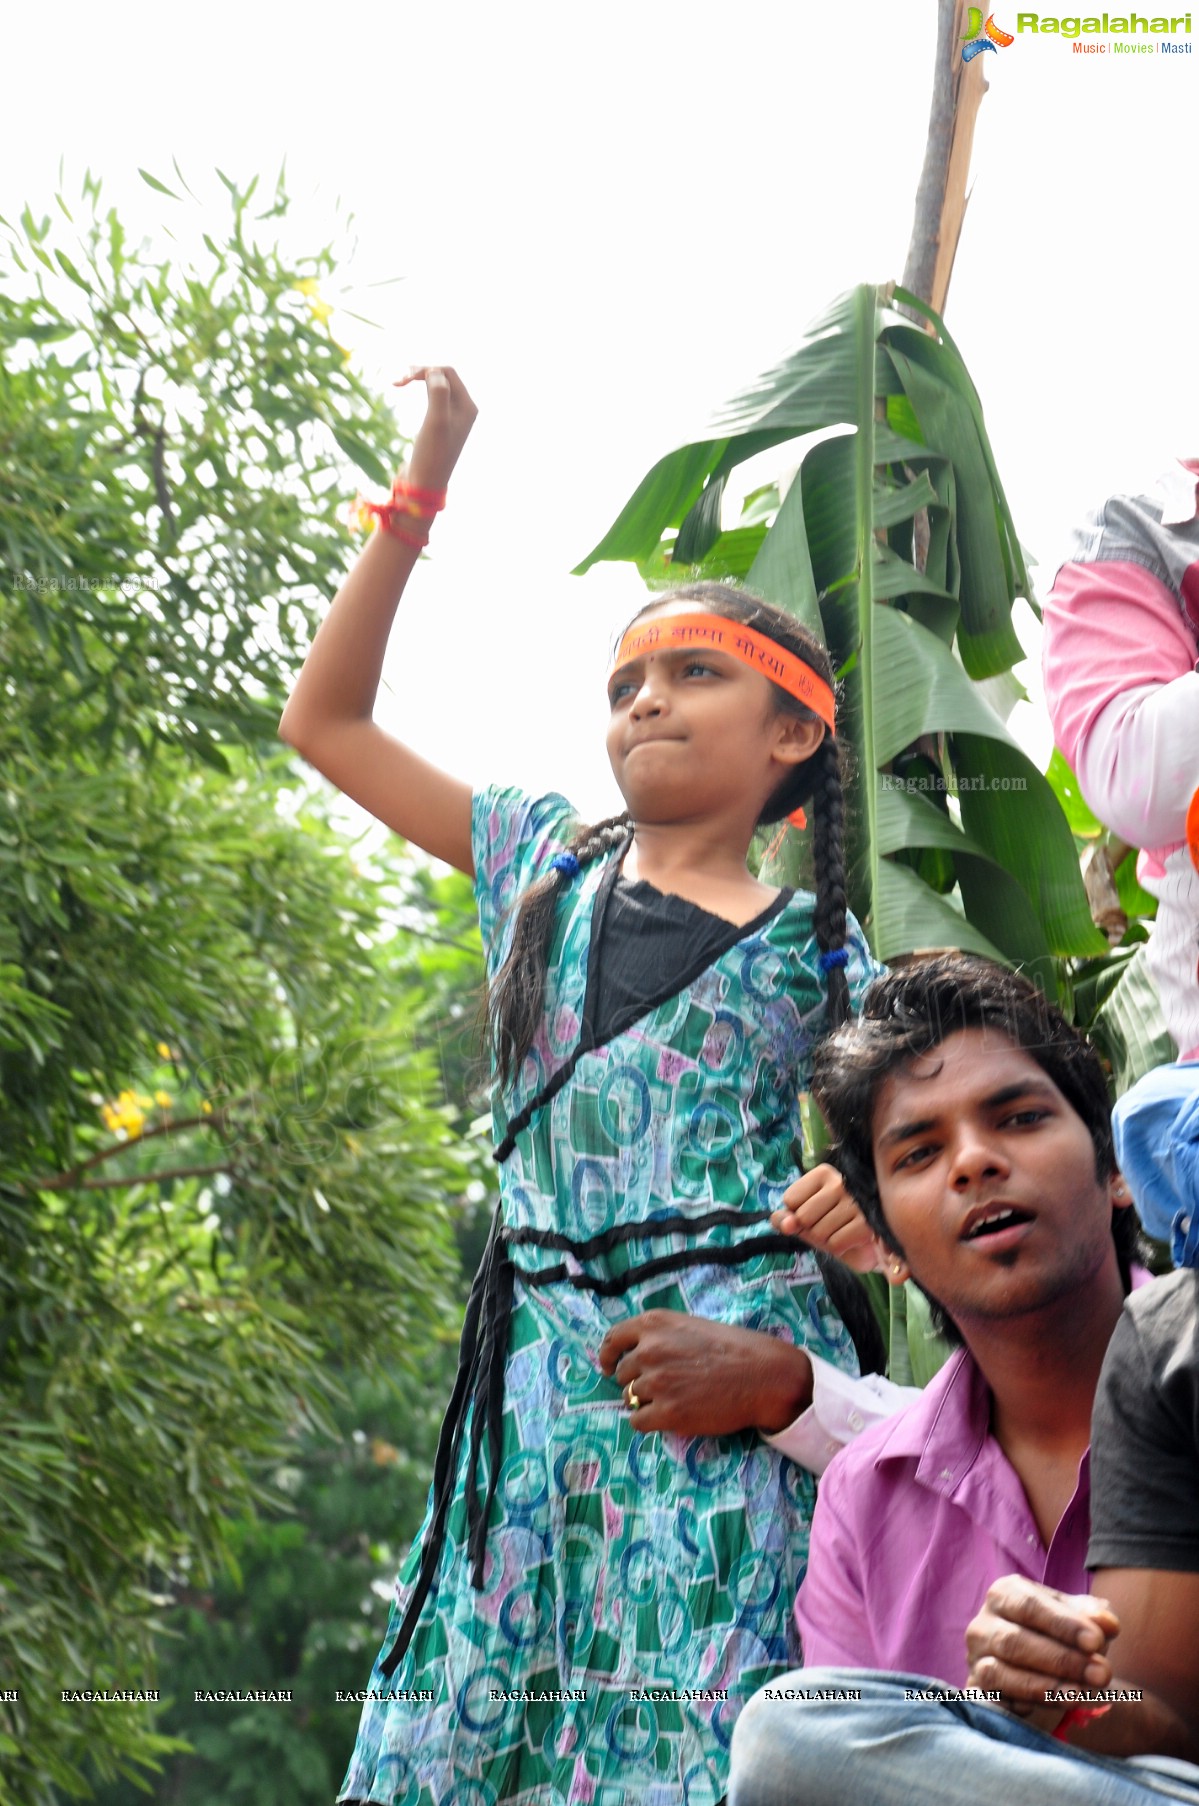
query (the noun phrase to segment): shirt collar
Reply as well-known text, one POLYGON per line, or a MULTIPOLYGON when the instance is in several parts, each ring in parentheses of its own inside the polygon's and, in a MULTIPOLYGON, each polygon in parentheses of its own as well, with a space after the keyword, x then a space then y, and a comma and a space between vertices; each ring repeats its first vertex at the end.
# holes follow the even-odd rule
POLYGON ((1156 481, 1155 488, 1163 503, 1162 522, 1164 526, 1180 525, 1191 521, 1196 517, 1197 507, 1196 489, 1199 476, 1199 460, 1177 460, 1156 481))
MULTIPOLYGON (((877 1469, 892 1459, 917 1459, 917 1479, 934 1490, 950 1493, 974 1465, 991 1434, 992 1393, 982 1372, 965 1347, 959 1347, 915 1401, 894 1417, 893 1426, 874 1462, 877 1469)), ((1130 1268, 1131 1290, 1152 1282, 1153 1274, 1134 1262, 1130 1268)))
POLYGON ((991 1394, 985 1379, 966 1348, 959 1348, 925 1389, 921 1397, 897 1416, 875 1463, 878 1468, 891 1459, 917 1459, 917 1478, 938 1490, 947 1490, 975 1461, 990 1433, 991 1394))

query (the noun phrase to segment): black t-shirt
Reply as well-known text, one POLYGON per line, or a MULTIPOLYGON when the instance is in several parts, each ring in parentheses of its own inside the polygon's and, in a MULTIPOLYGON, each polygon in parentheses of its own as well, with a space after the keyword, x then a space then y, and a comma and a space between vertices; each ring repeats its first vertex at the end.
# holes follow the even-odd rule
POLYGON ((1091 1533, 1087 1566, 1140 1568, 1199 1573, 1199 1270, 1183 1269, 1136 1290, 1126 1302, 1104 1360, 1094 1408, 1091 1453, 1091 1533))
POLYGON ((787 887, 757 916, 745 924, 735 924, 686 899, 661 892, 644 880, 630 881, 618 878, 607 904, 595 952, 598 962, 594 998, 594 1046, 604 1045, 659 1002, 685 988, 719 956, 742 939, 766 925, 786 904, 794 892, 787 887))

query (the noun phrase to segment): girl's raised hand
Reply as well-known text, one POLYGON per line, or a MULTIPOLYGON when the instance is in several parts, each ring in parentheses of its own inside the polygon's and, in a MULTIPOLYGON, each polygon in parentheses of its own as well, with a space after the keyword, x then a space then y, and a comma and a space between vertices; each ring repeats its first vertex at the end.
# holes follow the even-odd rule
POLYGON ((771 1220, 776 1230, 803 1238, 811 1246, 831 1254, 857 1272, 875 1271, 880 1264, 877 1241, 859 1206, 846 1188, 840 1171, 826 1162, 816 1166, 796 1180, 783 1195, 783 1209, 774 1213, 771 1220))
POLYGON ((400 387, 423 380, 427 394, 427 411, 414 443, 409 465, 408 478, 415 485, 436 490, 445 489, 479 411, 455 370, 444 366, 416 365, 394 385, 400 387))

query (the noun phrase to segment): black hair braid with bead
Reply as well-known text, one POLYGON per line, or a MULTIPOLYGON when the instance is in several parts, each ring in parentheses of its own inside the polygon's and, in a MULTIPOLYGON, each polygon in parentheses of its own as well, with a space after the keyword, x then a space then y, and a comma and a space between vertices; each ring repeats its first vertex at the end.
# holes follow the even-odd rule
MULTIPOLYGON (((510 1085, 536 1036, 545 1003, 548 949, 552 941, 557 895, 575 879, 569 874, 554 866, 529 885, 516 903, 512 942, 508 954, 487 994, 488 1031, 500 1082, 505 1089, 510 1085)), ((565 849, 582 868, 626 839, 631 821, 626 812, 592 825, 581 825, 565 849)))

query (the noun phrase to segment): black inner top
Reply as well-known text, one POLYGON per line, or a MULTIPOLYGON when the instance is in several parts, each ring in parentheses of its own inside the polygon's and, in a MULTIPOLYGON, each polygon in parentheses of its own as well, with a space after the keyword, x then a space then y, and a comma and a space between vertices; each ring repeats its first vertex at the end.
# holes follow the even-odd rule
POLYGON ((644 880, 631 881, 619 877, 610 895, 592 956, 598 962, 592 985, 593 1045, 602 1047, 665 998, 682 991, 721 954, 768 923, 784 908, 794 892, 787 887, 758 915, 742 925, 734 923, 686 899, 661 892, 644 880))

